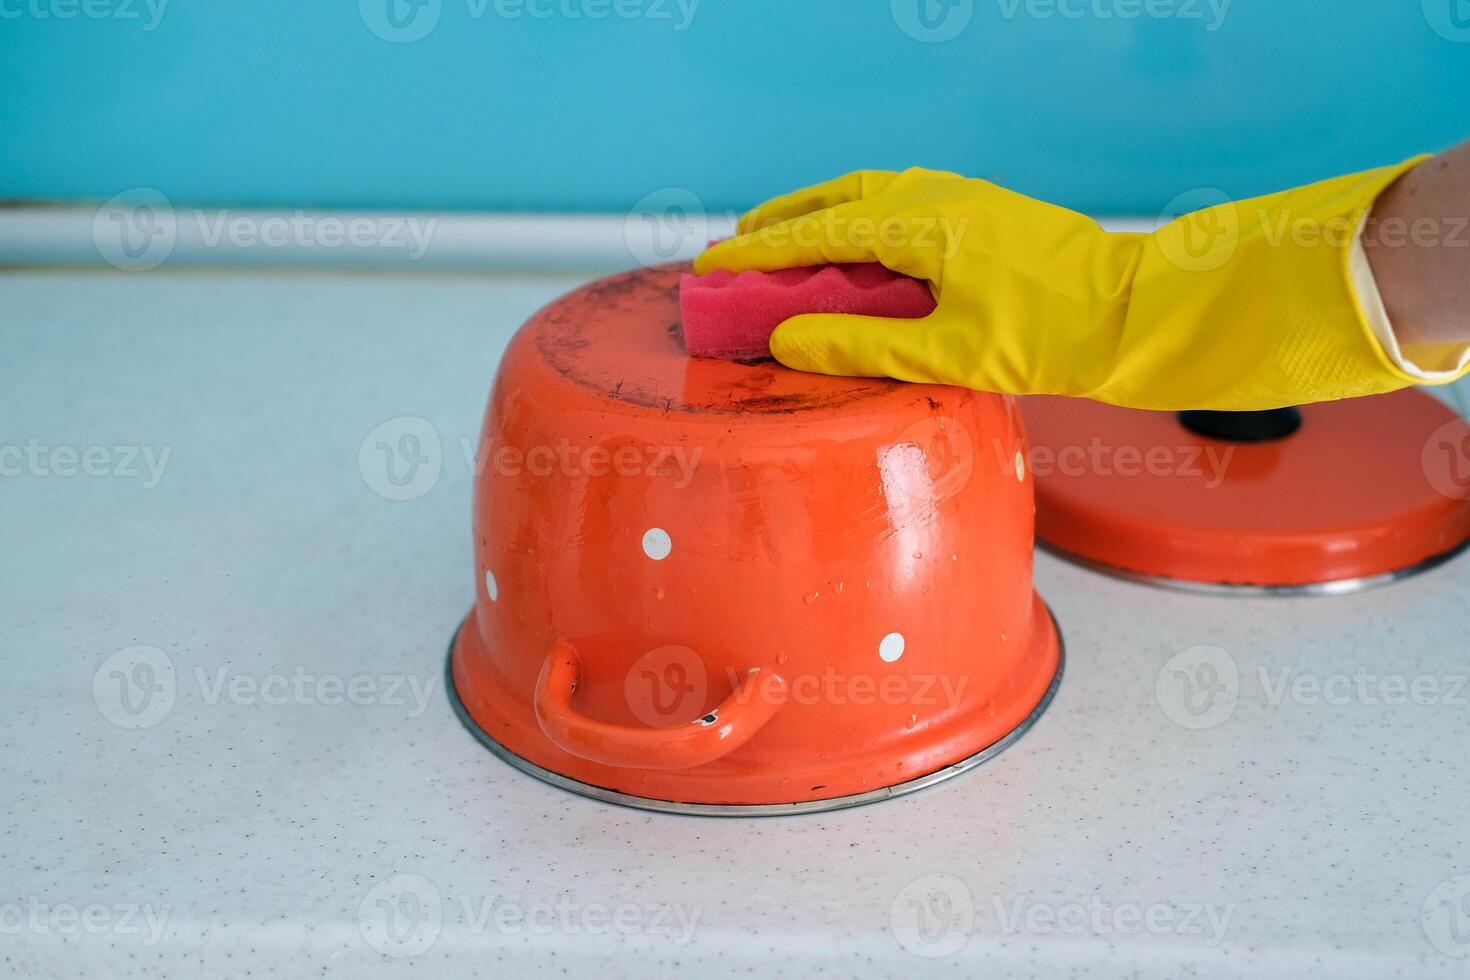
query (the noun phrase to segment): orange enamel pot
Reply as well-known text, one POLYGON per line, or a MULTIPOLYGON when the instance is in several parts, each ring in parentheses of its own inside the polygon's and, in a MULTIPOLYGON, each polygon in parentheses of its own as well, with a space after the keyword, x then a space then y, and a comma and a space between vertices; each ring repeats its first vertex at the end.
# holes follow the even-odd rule
POLYGON ((679 342, 678 266, 625 273, 581 288, 540 311, 516 334, 501 362, 481 434, 473 506, 477 598, 452 647, 450 672, 456 708, 481 740, 516 767, 569 789, 617 802, 671 811, 755 814, 834 808, 894 796, 966 770, 1009 744, 1044 709, 1060 677, 1061 649, 1054 623, 1032 586, 1033 502, 1021 416, 1013 399, 951 388, 801 374, 767 360, 751 364, 689 359, 679 342))

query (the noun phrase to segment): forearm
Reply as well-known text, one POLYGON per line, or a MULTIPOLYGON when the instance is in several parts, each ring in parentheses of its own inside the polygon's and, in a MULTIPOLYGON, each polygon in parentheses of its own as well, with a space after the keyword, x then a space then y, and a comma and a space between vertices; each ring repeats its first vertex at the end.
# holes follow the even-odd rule
POLYGON ((1398 342, 1406 347, 1425 344, 1470 343, 1470 141, 1428 160, 1399 179, 1378 198, 1363 235, 1365 249, 1398 342))

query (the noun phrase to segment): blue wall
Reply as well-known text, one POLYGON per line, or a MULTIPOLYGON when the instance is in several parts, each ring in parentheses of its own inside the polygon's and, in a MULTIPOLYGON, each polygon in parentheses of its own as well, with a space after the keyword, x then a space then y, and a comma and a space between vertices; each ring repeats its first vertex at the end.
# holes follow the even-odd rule
POLYGON ((1181 191, 1206 186, 1242 196, 1392 160, 1470 137, 1470 0, 1233 0, 1118 0, 0 0, 0 196, 25 199, 100 199, 139 185, 158 188, 179 204, 620 210, 660 187, 689 187, 711 208, 741 207, 780 190, 857 167, 924 165, 991 177, 1034 195, 1091 211, 1153 213, 1181 191))

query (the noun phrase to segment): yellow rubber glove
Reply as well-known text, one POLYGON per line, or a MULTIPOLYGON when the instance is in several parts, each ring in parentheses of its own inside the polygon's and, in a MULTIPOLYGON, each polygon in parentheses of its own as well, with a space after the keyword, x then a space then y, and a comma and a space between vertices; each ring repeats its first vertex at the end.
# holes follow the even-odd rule
POLYGON ((987 181, 927 170, 858 172, 769 201, 741 219, 738 236, 713 246, 696 261, 696 271, 774 269, 817 264, 873 261, 931 283, 938 308, 922 321, 814 313, 789 319, 771 336, 771 352, 790 368, 835 375, 888 377, 1016 394, 1064 394, 1146 409, 1263 409, 1389 391, 1417 383, 1391 361, 1371 332, 1350 279, 1349 254, 1358 230, 1378 195, 1423 157, 1401 164, 1188 214, 1149 234, 1106 232, 1088 217, 1006 190, 987 181))

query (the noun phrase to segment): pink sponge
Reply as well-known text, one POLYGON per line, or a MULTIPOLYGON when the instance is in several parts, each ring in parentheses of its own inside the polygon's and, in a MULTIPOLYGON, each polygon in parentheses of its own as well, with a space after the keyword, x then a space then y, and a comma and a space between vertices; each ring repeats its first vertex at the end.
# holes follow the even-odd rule
POLYGON ((745 360, 769 356, 769 338, 779 323, 798 314, 825 312, 899 318, 921 318, 932 312, 935 305, 927 283, 892 271, 877 263, 804 267, 770 272, 746 272, 737 275, 720 269, 703 276, 686 274, 681 277, 680 300, 685 347, 692 356, 745 360))

